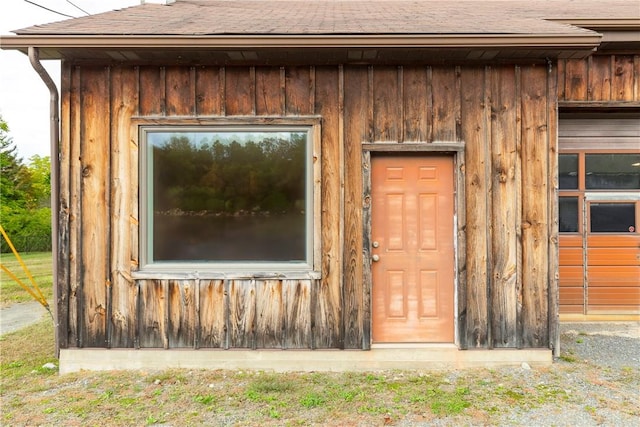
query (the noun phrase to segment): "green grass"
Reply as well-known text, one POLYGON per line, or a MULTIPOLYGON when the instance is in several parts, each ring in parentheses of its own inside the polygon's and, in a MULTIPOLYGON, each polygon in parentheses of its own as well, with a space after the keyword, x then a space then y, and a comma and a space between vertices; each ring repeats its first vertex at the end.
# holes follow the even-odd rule
POLYGON ((559 357, 559 359, 565 362, 570 363, 574 363, 578 361, 578 359, 571 350, 565 352, 564 353, 563 351, 559 357))
MULTIPOLYGON (((52 256, 51 252, 39 252, 37 253, 28 253, 20 254, 21 257, 44 296, 49 302, 52 298, 53 293, 52 284, 52 256)), ((30 301, 35 300, 32 296, 8 275, 4 271, 0 271, 0 306, 5 307, 14 303, 30 301)), ((23 282, 26 286, 33 287, 27 275, 16 258, 12 253, 2 253, 0 256, 0 262, 23 282)))
MULTIPOLYGON (((43 365, 49 362, 56 363, 53 335, 53 323, 49 317, 40 322, 16 332, 0 336, 0 378, 2 382, 2 390, 12 385, 17 386, 22 380, 30 378, 39 378, 43 376, 50 376, 58 371, 42 369, 43 365)), ((32 386, 36 387, 39 381, 35 381, 32 386)))
MULTIPOLYGON (((383 425, 404 419, 426 424, 437 418, 449 425, 495 425, 503 414, 551 405, 562 407, 575 404, 591 414, 607 406, 626 414, 639 415, 634 399, 611 399, 589 406, 578 390, 570 391, 571 384, 564 384, 567 375, 602 375, 601 371, 581 363, 569 350, 560 357, 566 363, 555 364, 548 372, 535 370, 525 372, 515 369, 478 369, 455 373, 444 371, 397 371, 326 373, 276 373, 255 371, 189 370, 88 372, 59 376, 56 371, 42 368, 46 362, 58 363, 54 356, 53 325, 48 317, 38 323, 0 338, 0 397, 2 406, 0 425, 99 425, 107 418, 110 425, 149 425, 163 423, 174 425, 244 425, 265 427, 275 425, 321 425, 330 420, 330 425, 383 425), (539 377, 527 386, 521 380, 522 374, 539 377)), ((51 295, 50 254, 25 254, 25 260, 37 277, 50 283, 43 291, 51 295)), ((628 396, 640 382, 640 373, 631 367, 615 371, 615 387, 620 389, 620 396, 628 396)), ((31 298, 21 288, 6 282, 2 277, 2 302, 31 298)), ((10 262, 3 254, 3 263, 10 262)))
MULTIPOLYGON (((255 371, 191 370, 84 372, 60 376, 41 367, 48 362, 58 363, 54 357, 52 321, 45 318, 41 322, 0 338, 0 396, 2 403, 1 425, 100 425, 105 418, 114 426, 163 424, 180 425, 246 425, 250 426, 323 425, 329 420, 331 425, 382 425, 405 419, 427 424, 439 418, 445 425, 494 425, 504 413, 541 407, 550 404, 560 407, 573 404, 586 411, 585 399, 564 390, 571 385, 562 384, 567 372, 554 370, 571 370, 572 375, 582 374, 588 367, 563 364, 548 372, 531 370, 527 375, 541 376, 528 385, 522 384, 520 370, 479 369, 453 375, 446 371, 419 372, 399 371, 328 373, 276 373, 255 371)), ((593 406, 593 412, 610 403, 625 413, 636 414, 635 401, 610 400, 593 406)), ((620 386, 635 387, 639 380, 637 371, 628 368, 619 374, 628 377, 620 386)))

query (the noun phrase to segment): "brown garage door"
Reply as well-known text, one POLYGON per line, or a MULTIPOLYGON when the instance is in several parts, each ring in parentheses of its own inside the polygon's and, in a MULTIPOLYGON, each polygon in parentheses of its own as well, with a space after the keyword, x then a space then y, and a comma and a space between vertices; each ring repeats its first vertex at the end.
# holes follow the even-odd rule
POLYGON ((560 120, 559 192, 560 262, 560 312, 582 314, 617 314, 640 313, 640 234, 638 230, 640 223, 640 121, 632 117, 604 118, 587 117, 560 120))

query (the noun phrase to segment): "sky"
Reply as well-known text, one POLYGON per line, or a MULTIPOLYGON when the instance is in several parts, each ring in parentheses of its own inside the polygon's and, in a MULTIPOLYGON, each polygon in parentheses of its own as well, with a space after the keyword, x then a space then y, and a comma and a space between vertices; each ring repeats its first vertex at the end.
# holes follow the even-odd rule
MULTIPOLYGON (((0 114, 9 127, 9 135, 17 147, 19 155, 26 161, 33 155, 45 156, 50 154, 49 107, 49 92, 44 83, 29 62, 28 56, 16 51, 0 50, 0 114)), ((3 0, 0 15, 0 36, 12 35, 11 31, 35 25, 44 24, 67 19, 69 18, 40 8, 23 0, 3 0)), ((95 14, 140 4, 142 0, 29 0, 33 2, 61 13, 75 17, 87 15, 73 5, 91 14, 95 14)), ((60 61, 43 60, 42 63, 60 90, 60 61)))

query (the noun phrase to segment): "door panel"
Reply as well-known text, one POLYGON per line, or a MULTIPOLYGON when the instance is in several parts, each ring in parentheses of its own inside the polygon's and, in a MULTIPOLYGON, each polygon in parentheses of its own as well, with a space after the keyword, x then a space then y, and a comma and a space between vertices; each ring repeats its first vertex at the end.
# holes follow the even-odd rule
MULTIPOLYGON (((586 295, 587 305, 587 314, 599 312, 637 312, 640 305, 640 235, 636 230, 639 202, 632 200, 587 200, 585 209, 587 237, 586 267, 587 287, 586 295)), ((596 195, 590 194, 589 198, 604 198, 601 194, 596 195)), ((615 194, 608 197, 615 197, 615 194)))
POLYGON ((454 342, 454 317, 453 186, 453 159, 449 156, 389 156, 372 158, 372 240, 373 244, 372 255, 380 259, 372 264, 372 295, 373 341, 377 343, 408 342, 420 343, 431 342, 454 342))

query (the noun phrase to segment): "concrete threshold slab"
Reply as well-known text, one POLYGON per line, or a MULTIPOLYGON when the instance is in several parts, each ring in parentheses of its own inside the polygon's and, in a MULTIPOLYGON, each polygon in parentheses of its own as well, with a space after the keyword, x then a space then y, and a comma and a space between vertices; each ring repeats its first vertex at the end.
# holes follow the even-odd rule
POLYGON ((336 371, 417 370, 436 370, 507 366, 520 366, 524 361, 533 367, 551 365, 553 361, 551 349, 527 349, 459 350, 453 345, 437 345, 432 347, 410 348, 378 348, 367 351, 357 350, 256 350, 174 349, 170 350, 156 349, 62 349, 60 353, 60 375, 83 370, 99 371, 104 370, 157 370, 177 368, 190 369, 260 370, 281 372, 310 371, 336 371))

